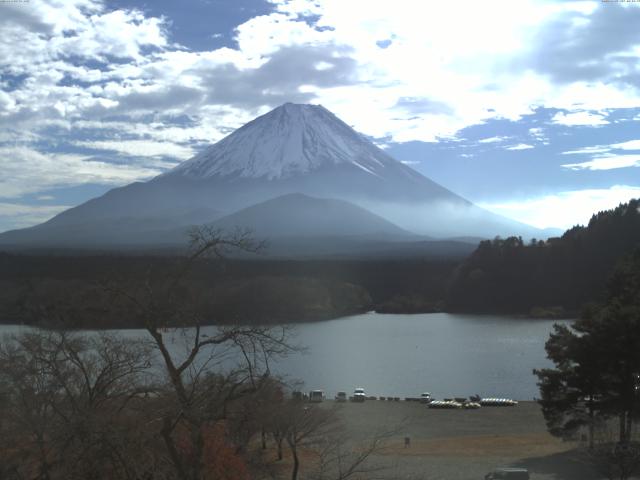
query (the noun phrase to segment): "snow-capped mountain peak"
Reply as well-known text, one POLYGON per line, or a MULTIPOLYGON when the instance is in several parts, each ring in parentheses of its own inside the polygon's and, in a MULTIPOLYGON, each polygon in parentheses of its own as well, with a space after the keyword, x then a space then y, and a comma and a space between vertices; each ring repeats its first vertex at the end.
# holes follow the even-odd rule
POLYGON ((398 168, 400 164, 355 131, 322 106, 287 103, 248 123, 191 159, 176 167, 165 175, 179 175, 191 178, 207 178, 223 176, 251 178, 282 179, 304 174, 330 166, 341 164, 351 165, 371 175, 383 176, 386 167, 398 168))

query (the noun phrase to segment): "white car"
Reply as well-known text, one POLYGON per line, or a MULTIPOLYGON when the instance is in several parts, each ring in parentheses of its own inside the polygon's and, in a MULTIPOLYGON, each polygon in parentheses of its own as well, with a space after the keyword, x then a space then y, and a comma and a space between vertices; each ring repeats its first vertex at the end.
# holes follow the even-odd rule
POLYGON ((354 390, 353 399, 354 402, 364 402, 366 399, 366 395, 364 389, 365 388, 359 387, 354 390))
POLYGON ((420 395, 420 403, 427 404, 431 402, 432 400, 431 394, 429 392, 425 392, 420 395))

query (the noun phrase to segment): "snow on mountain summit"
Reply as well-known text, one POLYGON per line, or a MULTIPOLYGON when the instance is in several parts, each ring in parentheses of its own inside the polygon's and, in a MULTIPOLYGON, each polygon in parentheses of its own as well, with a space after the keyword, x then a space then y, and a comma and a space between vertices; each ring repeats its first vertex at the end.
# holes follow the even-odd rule
POLYGON ((311 172, 331 165, 344 164, 352 165, 371 175, 383 176, 387 167, 397 168, 402 165, 363 137, 321 105, 312 105, 287 103, 253 120, 194 157, 176 167, 165 175, 179 175, 191 178, 207 178, 221 176, 252 178, 281 179, 311 172))

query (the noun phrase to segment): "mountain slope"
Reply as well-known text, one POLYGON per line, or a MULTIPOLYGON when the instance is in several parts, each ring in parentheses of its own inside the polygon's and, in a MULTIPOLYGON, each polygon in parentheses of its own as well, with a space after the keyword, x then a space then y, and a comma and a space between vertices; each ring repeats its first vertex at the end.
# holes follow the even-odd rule
POLYGON ((302 194, 288 194, 246 208, 213 222, 213 226, 228 230, 235 228, 247 228, 253 231, 256 236, 263 238, 286 237, 351 236, 369 236, 379 238, 408 237, 412 235, 384 219, 362 208, 342 200, 313 198, 302 194))
POLYGON ((33 228, 0 234, 0 244, 75 246, 98 246, 159 243, 159 231, 174 231, 190 224, 206 223, 258 203, 291 193, 349 201, 387 219, 405 230, 437 237, 474 236, 489 237, 512 234, 540 236, 537 230, 481 209, 391 157, 321 106, 285 104, 257 118, 179 166, 147 182, 139 182, 111 190, 104 195, 61 213, 47 222, 33 228))

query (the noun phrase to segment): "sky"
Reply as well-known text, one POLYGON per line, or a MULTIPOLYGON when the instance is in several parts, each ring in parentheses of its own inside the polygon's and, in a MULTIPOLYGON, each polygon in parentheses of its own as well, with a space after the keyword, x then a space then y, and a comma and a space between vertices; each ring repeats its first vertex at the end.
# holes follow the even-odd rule
POLYGON ((285 102, 322 104, 400 161, 486 209, 541 228, 566 228, 587 222, 592 214, 640 195, 640 2, 623 1, 467 0, 428 2, 421 0, 123 0, 0 0, 0 231, 35 225, 70 207, 125 184, 147 180, 180 163, 257 116, 285 102))

